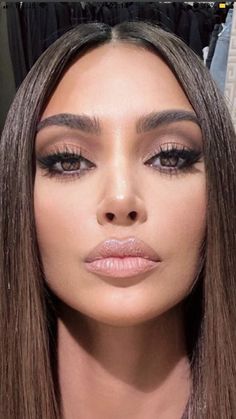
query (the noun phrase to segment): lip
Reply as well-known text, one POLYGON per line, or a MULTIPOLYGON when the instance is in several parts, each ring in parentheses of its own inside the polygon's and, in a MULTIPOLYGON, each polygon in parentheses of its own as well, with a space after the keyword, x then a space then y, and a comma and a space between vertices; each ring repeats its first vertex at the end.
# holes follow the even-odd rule
POLYGON ((122 278, 133 277, 152 270, 158 266, 160 262, 138 257, 127 257, 123 258, 113 257, 111 258, 104 258, 95 260, 92 262, 86 262, 86 268, 91 272, 110 277, 117 278, 122 278))
POLYGON ((100 259, 109 258, 130 258, 128 257, 148 259, 155 262, 160 262, 161 260, 160 258, 153 248, 146 243, 142 240, 135 237, 130 237, 126 239, 120 240, 114 238, 110 238, 104 241, 99 244, 89 253, 85 259, 85 262, 90 263, 100 259))

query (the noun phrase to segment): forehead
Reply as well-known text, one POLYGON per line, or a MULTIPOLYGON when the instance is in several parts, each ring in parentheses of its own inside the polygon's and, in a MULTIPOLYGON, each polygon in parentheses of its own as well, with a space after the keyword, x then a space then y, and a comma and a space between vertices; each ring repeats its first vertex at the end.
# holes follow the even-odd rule
POLYGON ((73 63, 64 74, 51 97, 43 113, 42 118, 61 113, 74 113, 99 114, 101 118, 110 118, 114 121, 125 121, 134 118, 139 114, 146 112, 159 111, 177 108, 187 110, 193 110, 181 86, 167 64, 156 54, 142 47, 120 42, 114 42, 93 48, 87 52, 73 63))

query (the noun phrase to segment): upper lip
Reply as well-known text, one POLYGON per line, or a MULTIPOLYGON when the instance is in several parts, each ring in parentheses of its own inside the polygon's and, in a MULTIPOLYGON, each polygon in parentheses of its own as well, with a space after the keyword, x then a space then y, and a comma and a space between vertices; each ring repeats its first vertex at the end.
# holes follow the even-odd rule
POLYGON ((87 262, 91 262, 99 259, 113 257, 140 257, 151 260, 156 261, 160 261, 158 254, 154 251, 155 250, 142 240, 135 237, 131 237, 124 240, 120 240, 113 238, 108 239, 104 241, 95 247, 88 255, 85 260, 87 262))

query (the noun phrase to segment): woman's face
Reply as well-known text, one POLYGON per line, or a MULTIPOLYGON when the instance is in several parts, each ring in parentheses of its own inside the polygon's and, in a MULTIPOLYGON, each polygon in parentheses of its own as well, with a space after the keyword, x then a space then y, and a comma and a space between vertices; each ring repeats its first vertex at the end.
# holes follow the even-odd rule
POLYGON ((153 117, 152 121, 136 131, 136 125, 141 116, 175 110, 195 113, 179 84, 167 65, 154 53, 132 45, 118 43, 104 45, 88 52, 80 58, 67 70, 50 99, 41 118, 45 122, 38 131, 35 146, 37 159, 59 152, 68 151, 83 156, 81 160, 53 161, 54 175, 49 177, 37 160, 34 193, 35 217, 38 241, 47 282, 50 288, 62 302, 84 315, 111 325, 134 325, 161 315, 183 300, 193 285, 199 260, 199 249, 205 233, 206 203, 204 162, 201 155, 202 139, 200 127, 194 120, 181 119, 173 121, 173 111, 161 118, 153 117), (144 241, 156 251, 161 260, 155 269, 131 278, 117 278, 107 277, 88 271, 84 260, 95 246, 109 238, 124 239, 134 236, 144 241), (100 132, 88 132, 83 125, 76 124, 71 115, 82 115, 99 120, 100 132), (60 114, 70 115, 56 120, 45 119, 60 114), (135 210, 136 218, 128 217, 135 210), (169 154, 159 154, 169 150, 169 154), (195 156, 200 156, 193 162, 195 156))

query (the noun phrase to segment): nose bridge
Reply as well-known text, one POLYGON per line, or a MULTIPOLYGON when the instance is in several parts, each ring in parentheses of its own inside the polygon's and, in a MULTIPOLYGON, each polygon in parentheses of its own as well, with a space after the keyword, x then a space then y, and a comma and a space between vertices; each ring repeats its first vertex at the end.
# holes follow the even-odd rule
POLYGON ((144 221, 146 217, 145 205, 141 197, 141 192, 139 189, 139 183, 137 179, 137 173, 135 160, 132 155, 131 149, 126 145, 118 143, 113 149, 105 165, 103 173, 103 183, 101 189, 100 201, 98 206, 97 215, 98 222, 101 224, 109 222, 126 225, 139 221, 144 221))
POLYGON ((105 167, 105 173, 106 183, 105 181, 106 193, 114 196, 118 199, 122 200, 129 195, 135 194, 137 191, 137 176, 135 176, 135 162, 134 155, 130 139, 125 136, 124 133, 119 133, 112 143, 112 147, 109 151, 109 156, 107 156, 107 161, 105 167))
POLYGON ((132 161, 130 157, 125 156, 123 150, 115 153, 114 157, 108 162, 106 166, 107 186, 109 188, 116 194, 120 196, 124 195, 129 192, 129 189, 135 186, 133 181, 134 173, 134 167, 132 161))

